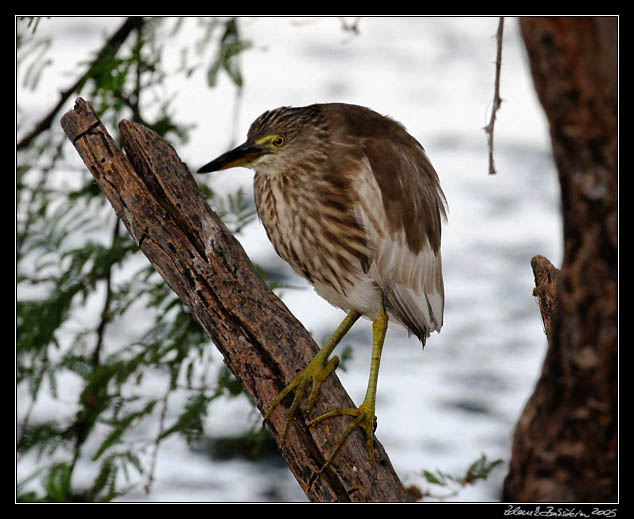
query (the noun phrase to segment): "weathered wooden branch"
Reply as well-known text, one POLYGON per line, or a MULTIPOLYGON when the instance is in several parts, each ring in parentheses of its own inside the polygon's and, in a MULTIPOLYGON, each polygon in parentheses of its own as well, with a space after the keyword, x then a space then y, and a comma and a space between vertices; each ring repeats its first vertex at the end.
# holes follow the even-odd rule
POLYGON ((613 502, 618 500, 618 230, 618 68, 618 21, 616 17, 550 18, 521 18, 520 27, 529 58, 534 85, 549 122, 553 153, 561 187, 564 249, 563 265, 558 276, 540 260, 536 266, 545 274, 543 283, 536 270, 537 293, 549 340, 549 345, 540 378, 516 428, 510 465, 504 488, 504 499, 508 501, 542 501, 613 502))
MULTIPOLYGON (((88 102, 78 99, 73 110, 63 116, 62 127, 129 232, 151 263, 199 321, 223 356, 227 366, 242 383, 260 410, 266 410, 279 391, 308 363, 317 350, 317 346, 303 327, 257 275, 241 246, 207 204, 190 172, 171 146, 147 128, 124 120, 120 124, 120 137, 127 155, 120 152, 88 102)), ((369 465, 363 435, 352 435, 329 469, 322 474, 317 473, 346 427, 346 419, 327 420, 314 427, 305 426, 309 418, 301 411, 290 426, 286 442, 279 447, 290 468, 311 501, 406 501, 407 495, 381 445, 375 440, 376 465, 374 471, 369 465)), ((335 407, 351 407, 352 403, 336 376, 331 376, 322 386, 313 416, 335 407)), ((286 408, 279 405, 270 420, 270 427, 278 442, 286 415, 286 408)))

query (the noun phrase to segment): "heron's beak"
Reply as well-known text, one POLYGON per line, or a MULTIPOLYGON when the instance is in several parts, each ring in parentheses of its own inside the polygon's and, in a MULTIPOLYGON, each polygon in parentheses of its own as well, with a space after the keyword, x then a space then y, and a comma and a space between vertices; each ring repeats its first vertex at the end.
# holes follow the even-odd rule
POLYGON ((240 166, 247 167, 263 155, 271 152, 267 147, 253 142, 248 141, 234 149, 225 153, 214 160, 201 167, 196 173, 206 173, 240 166))

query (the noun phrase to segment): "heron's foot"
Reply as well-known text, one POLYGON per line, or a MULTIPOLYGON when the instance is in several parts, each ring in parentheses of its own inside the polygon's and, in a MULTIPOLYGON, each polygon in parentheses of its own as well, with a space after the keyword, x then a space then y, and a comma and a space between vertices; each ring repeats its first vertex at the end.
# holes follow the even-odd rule
POLYGON ((321 473, 327 468, 343 446, 350 435, 356 428, 361 429, 365 434, 366 440, 366 444, 370 465, 374 468, 374 452, 373 435, 376 428, 376 424, 375 407, 373 403, 365 401, 357 408, 350 409, 338 408, 334 409, 314 419, 309 422, 310 427, 328 418, 345 415, 354 417, 354 419, 350 424, 335 446, 335 447, 320 471, 321 473))
POLYGON ((284 441, 290 424, 294 415, 298 408, 309 386, 312 382, 312 386, 305 403, 305 409, 307 413, 311 412, 317 398, 320 386, 327 377, 335 370, 339 363, 339 357, 335 356, 328 361, 323 355, 317 354, 301 373, 294 378, 279 394, 273 401, 270 406, 264 417, 264 421, 266 421, 280 402, 288 395, 294 391, 294 397, 291 405, 288 411, 283 431, 281 436, 282 442, 284 441))

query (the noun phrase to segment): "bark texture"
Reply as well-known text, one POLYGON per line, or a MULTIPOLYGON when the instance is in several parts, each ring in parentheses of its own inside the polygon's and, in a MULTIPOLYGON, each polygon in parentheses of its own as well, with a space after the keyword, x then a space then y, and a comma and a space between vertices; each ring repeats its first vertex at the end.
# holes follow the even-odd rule
POLYGON ((509 473, 504 485, 504 501, 617 502, 617 343, 618 259, 617 154, 618 101, 617 92, 618 20, 613 17, 600 18, 522 18, 520 27, 527 51, 535 87, 549 123, 553 154, 560 180, 563 220, 564 257, 559 274, 544 258, 533 259, 537 293, 539 297, 549 344, 540 379, 517 425, 509 473))
MULTIPOLYGON (((127 155, 120 151, 88 103, 78 98, 74 109, 63 117, 61 123, 67 135, 122 221, 148 259, 196 317, 222 354, 228 367, 249 393, 260 410, 266 410, 279 391, 308 363, 317 350, 317 346, 303 327, 257 275, 241 246, 207 204, 189 170, 169 144, 145 127, 126 121, 120 122, 120 136, 127 155)), ((310 501, 406 501, 407 495, 380 444, 375 440, 376 470, 369 467, 363 435, 353 434, 328 470, 318 475, 336 440, 346 428, 346 419, 328 420, 310 428, 305 425, 309 418, 299 411, 289 430, 286 442, 279 448, 310 501)), ((334 407, 349 407, 353 404, 335 375, 324 382, 314 410, 315 416, 334 407)), ((278 441, 286 415, 286 408, 280 404, 271 417, 270 427, 278 441)))

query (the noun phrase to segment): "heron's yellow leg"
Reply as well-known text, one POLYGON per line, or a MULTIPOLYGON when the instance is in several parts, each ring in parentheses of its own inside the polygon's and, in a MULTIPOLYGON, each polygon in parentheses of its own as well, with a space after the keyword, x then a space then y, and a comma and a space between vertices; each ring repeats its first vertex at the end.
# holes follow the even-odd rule
POLYGON ((294 398, 288 412, 281 438, 284 442, 291 421, 307 389, 308 384, 312 382, 312 387, 306 401, 306 409, 309 414, 317 398, 319 389, 324 380, 335 370, 340 360, 337 355, 329 360, 329 356, 359 317, 360 313, 354 310, 349 312, 333 334, 302 372, 293 379, 279 394, 272 402, 264 417, 265 422, 277 406, 288 394, 294 391, 294 398))
POLYGON ((370 465, 374 465, 373 433, 376 427, 375 407, 377 386, 381 355, 388 325, 388 317, 382 305, 380 314, 373 321, 373 344, 369 380, 363 403, 357 409, 344 409, 340 408, 334 409, 312 420, 309 425, 313 425, 327 418, 344 415, 353 416, 354 419, 338 442, 321 470, 325 470, 330 464, 352 432, 358 428, 364 430, 370 465))

